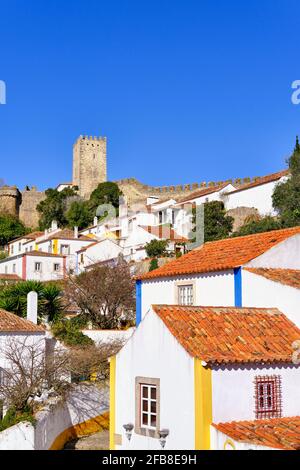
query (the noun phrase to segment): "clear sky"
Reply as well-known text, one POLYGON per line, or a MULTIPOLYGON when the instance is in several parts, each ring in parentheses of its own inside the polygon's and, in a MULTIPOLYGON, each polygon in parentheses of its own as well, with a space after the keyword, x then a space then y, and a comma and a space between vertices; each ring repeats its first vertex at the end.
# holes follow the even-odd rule
POLYGON ((300 107, 291 103, 292 82, 300 78, 299 54, 300 0, 19 0, 0 0, 0 79, 7 83, 7 105, 0 105, 0 176, 9 184, 16 184, 21 188, 35 184, 41 189, 56 186, 58 182, 71 180, 72 144, 80 134, 108 136, 108 176, 110 180, 133 176, 147 184, 176 184, 260 175, 280 170, 293 146, 296 134, 300 132, 300 107))

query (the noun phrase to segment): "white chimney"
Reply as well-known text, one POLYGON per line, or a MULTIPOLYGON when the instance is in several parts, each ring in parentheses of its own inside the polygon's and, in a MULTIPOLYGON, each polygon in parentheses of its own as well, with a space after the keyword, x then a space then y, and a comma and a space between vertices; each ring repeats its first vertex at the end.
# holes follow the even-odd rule
POLYGON ((151 196, 147 197, 146 203, 147 205, 151 205, 159 201, 159 198, 155 196, 151 196))
POLYGON ((95 216, 94 218, 93 225, 96 226, 98 225, 98 217, 95 216))
POLYGON ((31 321, 32 323, 37 324, 37 320, 38 300, 38 296, 36 292, 32 291, 28 293, 27 298, 27 320, 31 321))
POLYGON ((57 230, 58 227, 57 222, 56 220, 53 220, 51 224, 51 231, 53 231, 57 230))
POLYGON ((78 237, 78 226, 75 226, 74 229, 74 238, 77 239, 78 237))

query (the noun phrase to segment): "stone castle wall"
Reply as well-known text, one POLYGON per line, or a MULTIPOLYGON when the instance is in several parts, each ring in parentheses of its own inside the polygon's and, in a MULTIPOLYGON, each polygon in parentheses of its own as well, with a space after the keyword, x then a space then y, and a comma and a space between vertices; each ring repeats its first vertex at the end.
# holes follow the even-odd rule
POLYGON ((82 198, 88 199, 93 190, 97 187, 99 183, 107 181, 106 147, 106 137, 96 137, 80 136, 73 146, 73 184, 79 187, 79 194, 82 198))
POLYGON ((21 200, 21 194, 16 186, 2 186, 0 189, 0 213, 7 214, 11 215, 15 217, 19 217, 19 208, 21 200))
POLYGON ((34 187, 30 190, 25 190, 21 192, 22 199, 21 204, 19 210, 19 218, 27 227, 36 228, 38 227, 39 218, 39 214, 36 209, 37 204, 42 201, 45 197, 45 192, 37 191, 34 187))

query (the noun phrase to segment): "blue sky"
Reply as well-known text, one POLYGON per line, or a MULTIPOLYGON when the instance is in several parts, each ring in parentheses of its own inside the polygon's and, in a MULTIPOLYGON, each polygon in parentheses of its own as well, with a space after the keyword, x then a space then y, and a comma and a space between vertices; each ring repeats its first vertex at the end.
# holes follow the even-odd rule
POLYGON ((7 105, 0 105, 0 176, 9 184, 16 184, 20 187, 36 184, 41 190, 71 179, 72 144, 80 134, 108 136, 108 176, 110 180, 134 176, 146 184, 176 184, 260 175, 280 170, 293 146, 296 133, 300 134, 300 107, 291 103, 291 83, 300 78, 299 57, 300 4, 298 0, 127 0, 0 0, 0 79, 7 83, 7 105))

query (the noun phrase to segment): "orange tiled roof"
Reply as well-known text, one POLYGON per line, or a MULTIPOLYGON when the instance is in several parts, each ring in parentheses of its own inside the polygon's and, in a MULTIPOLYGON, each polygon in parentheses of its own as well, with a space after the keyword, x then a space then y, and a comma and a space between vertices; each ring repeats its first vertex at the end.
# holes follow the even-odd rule
POLYGON ((172 241, 176 241, 184 242, 188 241, 187 239, 180 235, 175 232, 169 225, 147 226, 140 225, 140 227, 149 233, 161 239, 167 239, 172 241))
POLYGON ((216 186, 208 187, 200 189, 197 190, 193 192, 188 196, 178 199, 178 203, 180 203, 187 202, 196 198, 202 197, 219 191, 221 190, 230 184, 232 184, 228 182, 225 182, 220 185, 216 186))
POLYGON ((212 424, 215 428, 233 439, 237 441, 279 449, 292 450, 300 450, 300 416, 296 416, 294 417, 289 417, 268 419, 248 421, 241 421, 212 424))
POLYGON ((0 280, 21 280, 21 278, 16 274, 0 273, 0 280))
POLYGON ((300 289, 300 270, 290 269, 286 269, 264 268, 243 268, 250 272, 264 277, 275 282, 283 284, 288 285, 295 288, 300 289))
POLYGON ((282 171, 264 176, 265 177, 260 177, 255 181, 248 183, 245 184, 241 186, 237 189, 227 193, 228 194, 232 194, 238 192, 268 183, 279 180, 281 178, 288 175, 289 174, 289 170, 282 170, 282 171))
POLYGON ((54 257, 65 258, 66 256, 61 254, 57 254, 44 252, 35 250, 27 252, 26 252, 21 255, 24 256, 32 256, 49 257, 54 257))
POLYGON ((277 230, 245 236, 225 239, 212 242, 207 242, 200 247, 158 269, 152 271, 143 275, 140 279, 148 279, 173 276, 187 274, 209 272, 232 269, 241 266, 262 254, 277 244, 296 234, 300 234, 300 226, 292 228, 277 230))
POLYGON ((10 312, 0 309, 0 332, 45 332, 44 328, 16 315, 10 312))
POLYGON ((80 235, 79 233, 78 239, 74 237, 74 232, 71 230, 67 229, 63 229, 58 232, 56 232, 42 240, 36 243, 43 243, 50 240, 54 239, 71 240, 89 241, 93 240, 91 236, 80 235))
POLYGON ((14 243, 19 240, 26 239, 30 240, 34 240, 38 238, 43 235, 44 235, 44 232, 36 231, 25 235, 21 236, 10 241, 8 244, 14 243))
POLYGON ((189 354, 211 364, 234 363, 264 363, 279 362, 292 363, 292 343, 300 338, 300 329, 295 325, 283 314, 276 309, 268 308, 207 307, 201 306, 155 305, 152 307, 155 313, 160 317, 172 334, 189 354))

